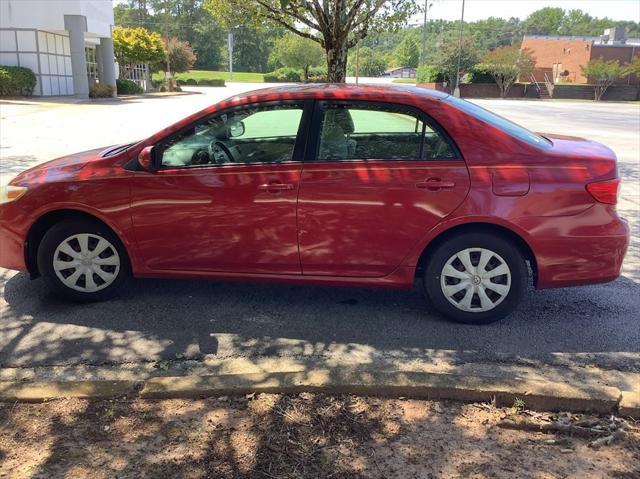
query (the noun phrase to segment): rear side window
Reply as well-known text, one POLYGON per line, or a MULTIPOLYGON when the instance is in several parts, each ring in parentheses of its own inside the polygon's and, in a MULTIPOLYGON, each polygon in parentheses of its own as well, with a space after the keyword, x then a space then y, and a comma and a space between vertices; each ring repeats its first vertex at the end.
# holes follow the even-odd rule
POLYGON ((551 141, 523 127, 504 118, 481 107, 472 103, 449 95, 445 100, 466 113, 505 132, 510 135, 533 146, 545 149, 553 147, 551 141))
POLYGON ((342 160, 409 160, 432 159, 449 159, 456 158, 453 150, 443 135, 429 126, 419 117, 411 112, 398 108, 359 104, 354 105, 334 104, 329 103, 323 106, 317 159, 321 161, 342 160))

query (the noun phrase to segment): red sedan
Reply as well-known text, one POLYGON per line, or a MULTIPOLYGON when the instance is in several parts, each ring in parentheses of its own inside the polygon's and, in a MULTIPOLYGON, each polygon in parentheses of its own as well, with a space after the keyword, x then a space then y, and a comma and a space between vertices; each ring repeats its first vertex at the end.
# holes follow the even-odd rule
POLYGON ((111 296, 129 276, 284 281, 322 285, 373 286, 411 289, 418 279, 435 308, 447 317, 463 322, 486 323, 503 317, 515 308, 527 288, 529 272, 537 289, 607 282, 618 278, 629 239, 628 223, 618 216, 615 206, 620 183, 614 153, 603 145, 583 139, 533 133, 471 103, 431 90, 407 87, 308 85, 265 89, 229 99, 189 117, 139 143, 80 153, 46 163, 21 173, 2 189, 0 204, 0 266, 42 276, 55 293, 76 301, 93 301, 111 296))

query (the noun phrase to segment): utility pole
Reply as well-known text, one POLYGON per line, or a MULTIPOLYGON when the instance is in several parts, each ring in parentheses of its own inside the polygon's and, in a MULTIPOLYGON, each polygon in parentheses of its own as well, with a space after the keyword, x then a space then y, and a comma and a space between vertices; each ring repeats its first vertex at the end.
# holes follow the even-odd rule
POLYGON ((355 82, 357 86, 359 82, 360 57, 360 48, 359 41, 356 46, 356 59, 355 78, 355 82))
POLYGON ((229 80, 232 81, 233 79, 233 54, 234 40, 233 31, 234 30, 230 29, 228 35, 228 49, 229 71, 229 80))
POLYGON ((457 67, 456 74, 456 81, 455 88, 453 93, 455 97, 460 97, 460 90, 459 86, 460 80, 460 68, 462 49, 463 28, 464 22, 464 16, 465 0, 462 0, 462 8, 460 29, 459 40, 459 46, 457 67))
POLYGON ((170 93, 173 90, 172 85, 172 79, 170 62, 169 47, 169 17, 168 0, 164 0, 165 14, 164 28, 165 36, 165 42, 167 50, 167 70, 165 76, 167 83, 167 89, 170 93))
POLYGON ((426 55, 427 33, 427 13, 428 9, 432 7, 434 3, 429 3, 429 0, 425 0, 424 13, 423 27, 422 36, 422 47, 421 52, 420 65, 424 65, 426 62, 426 55))

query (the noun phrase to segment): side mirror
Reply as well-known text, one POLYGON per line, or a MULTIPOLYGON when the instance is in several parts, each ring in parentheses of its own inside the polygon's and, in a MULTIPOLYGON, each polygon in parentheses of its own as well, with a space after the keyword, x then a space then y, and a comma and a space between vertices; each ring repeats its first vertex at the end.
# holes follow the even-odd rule
POLYGON ((245 126, 243 122, 241 121, 236 121, 238 122, 234 122, 229 125, 229 137, 234 138, 232 137, 237 137, 242 136, 245 132, 245 126))
POLYGON ((155 166, 153 161, 154 151, 154 146, 147 146, 139 153, 138 158, 138 163, 141 168, 146 171, 155 171, 155 166))

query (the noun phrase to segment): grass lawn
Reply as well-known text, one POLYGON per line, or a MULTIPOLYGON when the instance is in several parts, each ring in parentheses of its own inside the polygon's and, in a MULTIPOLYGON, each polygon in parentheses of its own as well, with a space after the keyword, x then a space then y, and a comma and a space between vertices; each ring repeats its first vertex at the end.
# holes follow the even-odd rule
POLYGON ((416 84, 416 79, 414 78, 397 78, 392 81, 393 83, 412 84, 416 84))
MULTIPOLYGON (((264 82, 264 74, 260 73, 238 72, 233 72, 233 79, 231 80, 229 76, 229 72, 223 71, 192 70, 188 72, 176 74, 176 78, 182 80, 193 79, 197 80, 208 79, 224 79, 225 81, 244 82, 264 82)), ((157 72, 153 74, 153 80, 160 80, 164 79, 164 72, 157 72)))

